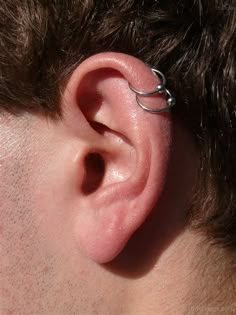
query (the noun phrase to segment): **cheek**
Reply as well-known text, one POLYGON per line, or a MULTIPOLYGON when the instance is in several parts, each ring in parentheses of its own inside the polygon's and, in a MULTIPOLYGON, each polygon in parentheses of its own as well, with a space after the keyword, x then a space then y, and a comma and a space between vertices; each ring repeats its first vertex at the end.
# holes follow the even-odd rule
POLYGON ((27 140, 27 132, 25 138, 22 137, 22 132, 16 132, 12 133, 10 126, 8 128, 1 126, 0 147, 1 147, 0 166, 0 211, 1 233, 0 237, 1 243, 1 249, 6 251, 10 250, 9 246, 19 244, 19 240, 22 236, 23 226, 28 225, 30 218, 30 213, 28 213, 27 209, 29 201, 26 192, 28 177, 29 179, 30 168, 27 163, 29 153, 27 140))
POLYGON ((34 140, 29 128, 18 128, 17 132, 12 133, 13 128, 9 126, 5 128, 1 127, 0 145, 1 149, 0 162, 0 285, 0 295, 2 308, 17 305, 21 308, 22 313, 25 306, 25 299, 29 300, 28 305, 32 299, 36 303, 36 296, 40 297, 40 289, 43 295, 50 290, 50 281, 52 277, 54 264, 52 256, 47 252, 46 241, 40 236, 39 227, 37 220, 37 210, 32 205, 32 198, 35 187, 36 177, 35 179, 36 157, 35 150, 32 150, 32 143, 34 140))

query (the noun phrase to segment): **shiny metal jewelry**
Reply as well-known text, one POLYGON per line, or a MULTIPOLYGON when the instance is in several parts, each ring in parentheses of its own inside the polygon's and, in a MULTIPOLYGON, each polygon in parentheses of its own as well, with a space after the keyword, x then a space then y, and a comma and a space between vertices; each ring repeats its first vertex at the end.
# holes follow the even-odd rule
POLYGON ((160 113, 165 112, 169 110, 176 104, 176 100, 174 96, 172 94, 166 87, 166 79, 164 75, 161 71, 151 68, 152 72, 161 80, 161 83, 156 86, 154 90, 148 91, 140 91, 136 89, 129 83, 129 86, 132 91, 136 94, 136 100, 138 105, 143 109, 149 112, 154 113, 160 113), (154 95, 159 95, 161 94, 165 94, 167 98, 167 106, 161 109, 156 109, 150 108, 145 105, 140 101, 139 96, 146 97, 148 97, 154 95))

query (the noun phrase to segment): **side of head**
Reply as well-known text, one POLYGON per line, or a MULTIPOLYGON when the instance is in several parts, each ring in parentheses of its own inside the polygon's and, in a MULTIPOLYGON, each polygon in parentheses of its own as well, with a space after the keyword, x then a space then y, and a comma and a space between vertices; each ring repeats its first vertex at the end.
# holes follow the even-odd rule
MULTIPOLYGON (((233 253, 236 245, 235 170, 234 164, 236 115, 234 102, 236 98, 235 79, 235 42, 236 15, 234 10, 230 10, 231 1, 227 1, 228 6, 213 1, 209 4, 193 1, 180 1, 174 5, 171 1, 147 3, 143 1, 51 1, 8 1, 0 7, 0 13, 4 26, 0 34, 0 67, 1 141, 0 172, 1 176, 0 239, 3 254, 0 260, 0 273, 4 284, 5 308, 9 309, 9 301, 17 300, 18 307, 24 307, 23 296, 28 292, 28 299, 32 301, 31 312, 36 308, 62 314, 73 313, 83 306, 85 311, 92 313, 92 309, 107 305, 102 296, 116 279, 116 291, 106 294, 111 303, 117 299, 124 299, 126 291, 119 291, 123 284, 121 280, 99 264, 111 262, 119 255, 136 232, 155 211, 155 219, 171 230, 170 222, 178 217, 182 228, 186 226, 206 235, 208 240, 227 248, 233 253), (159 69, 167 76, 168 88, 175 92, 177 103, 171 112, 155 115, 144 112, 138 105, 128 83, 141 90, 149 90, 159 82, 150 70, 150 66, 159 69), (168 215, 168 220, 160 217, 164 209, 168 215), (101 284, 98 295, 97 282, 101 284), (75 297, 79 291, 80 301, 75 297)), ((161 108, 165 102, 164 97, 152 97, 144 101, 161 108)))

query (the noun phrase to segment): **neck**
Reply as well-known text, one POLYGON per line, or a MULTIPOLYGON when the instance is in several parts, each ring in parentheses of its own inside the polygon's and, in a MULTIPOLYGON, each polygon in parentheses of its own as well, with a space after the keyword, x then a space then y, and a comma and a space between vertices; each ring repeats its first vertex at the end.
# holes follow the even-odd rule
POLYGON ((195 233, 189 231, 185 231, 174 240, 163 252, 151 269, 145 274, 135 279, 128 279, 126 284, 129 288, 130 295, 127 314, 183 314, 230 314, 236 311, 236 300, 233 296, 234 288, 236 281, 232 279, 232 268, 230 259, 226 260, 226 255, 223 250, 210 248, 206 241, 200 236, 195 233))

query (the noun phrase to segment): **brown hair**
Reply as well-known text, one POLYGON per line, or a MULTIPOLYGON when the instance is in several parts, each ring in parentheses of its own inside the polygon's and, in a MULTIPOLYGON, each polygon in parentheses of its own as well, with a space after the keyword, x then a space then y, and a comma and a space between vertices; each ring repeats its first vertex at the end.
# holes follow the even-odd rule
POLYGON ((115 0, 111 1, 97 0, 1 0, 0 13, 0 104, 1 108, 14 113, 25 111, 39 111, 55 117, 61 112, 60 103, 60 90, 76 66, 87 57, 99 52, 114 51, 131 54, 164 72, 168 79, 168 85, 176 94, 178 102, 175 112, 190 130, 194 137, 199 148, 201 163, 199 171, 199 185, 190 216, 192 227, 203 229, 217 242, 235 249, 236 245, 236 165, 235 161, 236 151, 236 58, 235 54, 236 44, 236 7, 233 7, 234 0, 211 0, 207 1, 195 0, 155 0, 151 1, 135 0, 115 0))

